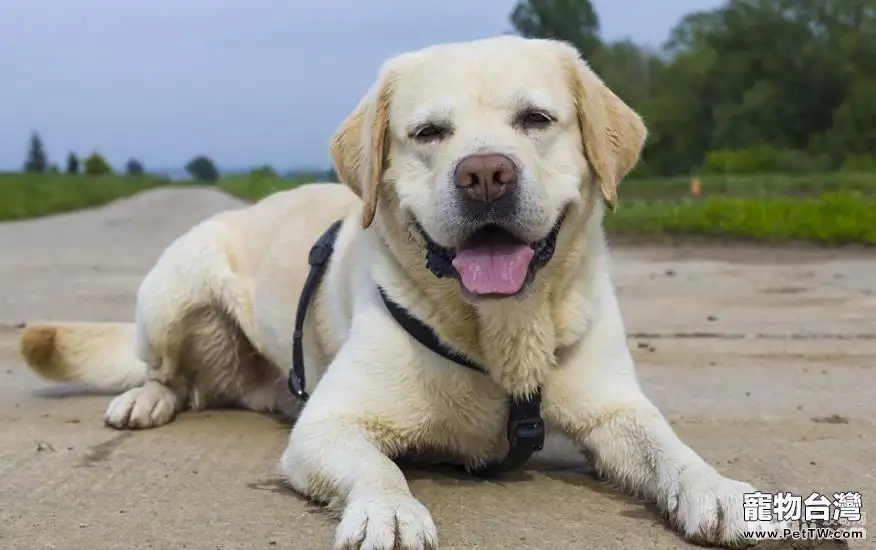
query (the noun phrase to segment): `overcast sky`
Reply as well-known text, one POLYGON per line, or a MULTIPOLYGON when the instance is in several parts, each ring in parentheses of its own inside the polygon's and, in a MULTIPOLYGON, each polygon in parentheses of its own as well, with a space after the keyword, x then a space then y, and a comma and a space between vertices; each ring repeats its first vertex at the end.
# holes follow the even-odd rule
MULTIPOLYGON (((0 0, 0 170, 20 169, 31 129, 39 130, 52 161, 62 165, 68 150, 85 155, 98 148, 117 168, 132 156, 142 159, 148 168, 179 168, 195 154, 208 154, 224 169, 268 163, 280 168, 328 166, 327 141, 330 134, 369 86, 382 60, 393 54, 439 42, 473 39, 510 32, 509 15, 515 0, 0 0)), ((593 0, 602 22, 602 35, 609 39, 629 37, 638 42, 659 46, 671 27, 687 12, 718 6, 721 0, 593 0)))

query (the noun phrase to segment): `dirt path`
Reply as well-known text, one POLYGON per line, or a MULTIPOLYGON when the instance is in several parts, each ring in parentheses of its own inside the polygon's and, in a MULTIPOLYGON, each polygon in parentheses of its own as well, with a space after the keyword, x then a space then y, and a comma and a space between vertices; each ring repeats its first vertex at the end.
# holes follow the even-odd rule
MULTIPOLYGON (((193 549, 328 548, 335 522, 278 484, 275 467, 286 441, 288 428, 269 418, 246 412, 222 411, 181 415, 175 423, 154 431, 122 433, 103 428, 101 418, 109 397, 76 395, 74 390, 45 383, 26 370, 16 354, 16 323, 41 319, 129 320, 138 281, 166 244, 198 219, 241 203, 213 190, 157 190, 96 210, 0 226, 0 474, 0 548, 86 550, 130 548, 193 549)), ((799 494, 861 491, 865 513, 876 501, 876 253, 786 250, 631 247, 628 243, 614 251, 615 278, 643 385, 688 443, 722 471, 768 490, 787 490, 799 494)), ((430 507, 438 524, 443 548, 596 548, 601 549, 688 548, 644 506, 601 486, 585 475, 583 461, 562 442, 554 442, 525 472, 502 482, 480 482, 437 472, 410 472, 414 493, 430 507)), ((849 546, 876 548, 872 538, 849 546)))

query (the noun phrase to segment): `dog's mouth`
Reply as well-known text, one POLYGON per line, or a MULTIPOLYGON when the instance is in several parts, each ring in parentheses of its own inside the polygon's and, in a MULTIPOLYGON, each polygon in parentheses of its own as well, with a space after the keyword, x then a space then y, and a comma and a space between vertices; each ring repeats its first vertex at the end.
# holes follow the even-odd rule
POLYGON ((478 229, 456 248, 446 248, 436 244, 420 226, 420 231, 427 243, 427 267, 438 277, 450 276, 458 279, 464 290, 471 295, 481 297, 506 297, 520 294, 534 278, 538 270, 548 262, 553 255, 557 238, 563 219, 562 217, 546 237, 536 242, 527 242, 499 225, 487 224, 478 229))
POLYGON ((457 248, 452 263, 458 274, 460 282, 467 291, 475 295, 512 295, 522 290, 528 277, 529 267, 535 255, 536 250, 541 244, 530 245, 511 233, 496 225, 488 225, 479 229, 457 248))

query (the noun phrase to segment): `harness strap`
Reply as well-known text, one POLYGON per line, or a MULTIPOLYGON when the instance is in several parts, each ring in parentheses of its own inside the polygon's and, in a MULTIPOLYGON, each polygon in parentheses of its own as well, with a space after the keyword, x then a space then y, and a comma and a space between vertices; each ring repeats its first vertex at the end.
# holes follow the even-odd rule
POLYGON ((305 378, 303 340, 303 330, 305 317, 313 296, 326 269, 329 260, 334 250, 334 245, 343 221, 339 220, 331 225, 316 242, 310 250, 308 260, 310 269, 299 298, 294 327, 292 347, 293 358, 288 380, 288 386, 291 392, 303 401, 307 401, 309 397, 305 387, 305 378))
MULTIPOLYGON (((475 469, 469 473, 483 477, 493 477, 510 470, 519 468, 536 452, 543 448, 545 437, 545 426, 540 414, 541 395, 540 390, 529 397, 511 397, 506 431, 509 444, 509 451, 504 460, 475 469)), ((290 391, 304 402, 310 397, 305 389, 305 378, 303 344, 303 328, 306 313, 333 251, 335 242, 342 222, 339 220, 331 225, 312 247, 309 256, 310 271, 300 294, 293 335, 293 360, 288 382, 290 391)), ((400 326, 422 345, 443 358, 485 375, 487 370, 444 343, 430 327, 413 316, 387 296, 384 288, 377 286, 383 301, 389 312, 400 326)))
POLYGON ((399 325, 410 335, 422 345, 442 357, 475 371, 486 374, 486 370, 465 356, 444 343, 430 327, 414 317, 390 298, 382 287, 378 286, 379 291, 385 305, 390 313, 399 325))
MULTIPOLYGON (((519 468, 536 452, 543 448, 545 433, 544 423, 540 415, 541 395, 539 390, 534 395, 523 398, 511 398, 507 428, 507 436, 509 443, 509 452, 501 462, 486 465, 470 472, 481 477, 493 477, 503 472, 519 468)), ((382 287, 378 287, 385 305, 398 324, 410 335, 422 345, 442 357, 487 376, 487 370, 442 342, 433 329, 413 316, 390 298, 382 287)))

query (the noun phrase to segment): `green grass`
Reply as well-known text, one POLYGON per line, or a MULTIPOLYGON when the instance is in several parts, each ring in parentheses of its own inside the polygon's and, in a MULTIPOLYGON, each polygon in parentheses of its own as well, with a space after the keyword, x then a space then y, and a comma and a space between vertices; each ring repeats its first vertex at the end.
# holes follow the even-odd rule
POLYGON ((611 234, 632 235, 656 239, 694 237, 747 240, 768 243, 782 243, 798 241, 829 245, 854 244, 876 246, 876 195, 865 195, 859 192, 835 192, 807 198, 775 197, 748 197, 716 196, 703 199, 685 199, 674 201, 621 201, 615 214, 607 214, 604 225, 611 234))
POLYGON ((246 176, 230 176, 220 180, 218 187, 224 191, 242 200, 251 202, 255 202, 273 193, 296 187, 300 185, 312 182, 316 180, 304 176, 293 178, 253 178, 246 176))
MULTIPOLYGON (((606 215, 605 226, 611 234, 636 236, 648 240, 671 240, 687 237, 744 240, 778 244, 797 241, 829 245, 854 244, 876 246, 876 174, 835 173, 803 176, 772 175, 737 177, 702 177, 704 195, 698 198, 690 198, 690 178, 647 179, 626 181, 621 184, 618 211, 606 215)), ((132 178, 112 176, 94 178, 85 176, 0 174, 0 220, 22 219, 97 206, 155 187, 180 184, 154 177, 132 178)), ((305 175, 300 178, 286 178, 231 176, 220 181, 216 187, 246 201, 255 201, 275 192, 291 188, 315 180, 305 175)))
MULTIPOLYGON (((752 176, 738 176, 708 175, 700 176, 704 196, 759 197, 816 197, 828 193, 858 192, 863 194, 876 196, 876 173, 858 173, 834 172, 833 173, 800 175, 767 174, 752 176)), ((683 199, 689 197, 692 177, 676 177, 672 178, 639 179, 623 181, 619 189, 620 199, 624 201, 641 199, 650 200, 664 200, 683 199)))
POLYGON ((66 212, 103 205, 114 200, 130 196, 138 192, 171 184, 168 180, 149 176, 135 177, 101 176, 102 177, 70 176, 59 174, 32 175, 0 173, 0 220, 15 220, 31 218, 66 212))

